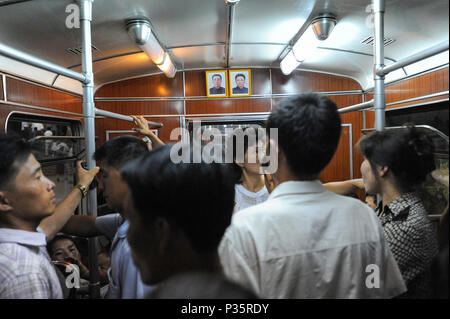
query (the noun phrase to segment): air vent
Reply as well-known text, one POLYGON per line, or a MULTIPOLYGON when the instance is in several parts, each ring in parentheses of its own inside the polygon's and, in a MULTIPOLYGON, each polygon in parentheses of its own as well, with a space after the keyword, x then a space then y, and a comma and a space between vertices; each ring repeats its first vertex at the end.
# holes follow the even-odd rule
MULTIPOLYGON (((72 54, 77 55, 82 55, 82 46, 78 46, 78 47, 67 48, 66 51, 72 54)), ((100 50, 99 49, 93 45, 91 45, 92 53, 93 53, 100 50)))
MULTIPOLYGON (((374 45, 374 40, 373 36, 370 36, 361 41, 362 44, 364 44, 372 46, 374 45)), ((384 38, 384 46, 390 45, 391 44, 397 40, 390 38, 384 38)))

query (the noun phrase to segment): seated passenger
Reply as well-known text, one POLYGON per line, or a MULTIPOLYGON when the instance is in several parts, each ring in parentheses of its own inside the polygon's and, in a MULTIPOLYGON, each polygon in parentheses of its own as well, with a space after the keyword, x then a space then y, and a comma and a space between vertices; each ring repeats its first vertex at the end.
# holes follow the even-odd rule
MULTIPOLYGON (((0 298, 63 298, 62 291, 57 275, 46 250, 46 240, 53 238, 80 202, 81 194, 76 187, 69 193, 63 201, 56 206, 56 197, 54 191, 55 184, 44 175, 40 164, 31 152, 31 146, 19 137, 0 134, 0 270, 0 298)), ((77 171, 77 182, 88 187, 99 168, 88 171, 83 170, 78 162, 77 171)))
POLYGON ((359 148, 364 157, 361 167, 361 171, 366 189, 369 193, 381 195, 381 200, 376 211, 383 227, 386 239, 396 259, 408 290, 402 297, 417 298, 431 297, 430 264, 438 252, 437 245, 436 232, 420 199, 414 192, 415 188, 420 185, 435 167, 433 155, 433 143, 425 134, 418 131, 414 128, 405 128, 397 130, 387 130, 379 132, 374 132, 362 138, 359 143, 359 148))
POLYGON ((111 267, 108 273, 109 279, 109 288, 106 298, 111 299, 136 299, 143 298, 146 290, 150 290, 153 288, 144 286, 132 258, 126 235, 128 227, 127 215, 123 208, 124 193, 126 186, 120 177, 119 170, 128 162, 148 152, 146 143, 134 136, 120 136, 106 142, 95 151, 94 157, 98 162, 102 175, 99 183, 99 187, 109 207, 118 213, 99 217, 87 216, 72 216, 64 227, 63 232, 76 236, 89 237, 103 235, 112 241, 111 246, 111 267))
MULTIPOLYGON (((120 173, 129 190, 126 194, 125 205, 130 224, 127 236, 133 253, 134 261, 141 273, 143 281, 150 285, 161 284, 177 275, 200 273, 222 274, 217 249, 219 243, 230 222, 234 204, 234 185, 230 165, 214 163, 181 163, 175 164, 171 159, 171 145, 165 145, 126 165, 120 173)), ((192 297, 186 289, 186 295, 180 291, 177 296, 185 298, 192 297)), ((192 147, 190 153, 192 160, 192 147)))
POLYGON ((109 287, 108 270, 110 269, 111 265, 111 259, 109 254, 107 250, 101 250, 98 254, 98 264, 99 274, 100 286, 101 286, 100 290, 100 294, 101 298, 105 298, 106 295, 109 287))
POLYGON ((258 157, 258 148, 264 147, 257 143, 262 142, 257 140, 257 131, 252 128, 247 128, 242 131, 245 133, 251 133, 255 133, 253 138, 248 135, 242 135, 242 137, 235 135, 232 136, 233 140, 233 153, 235 177, 235 204, 234 213, 249 207, 263 202, 268 198, 269 194, 265 185, 264 176, 260 172, 260 163, 258 157), (242 151, 243 159, 238 158, 239 156, 239 151, 242 151))
POLYGON ((271 163, 278 156, 278 169, 271 176, 276 187, 264 203, 248 208, 233 216, 232 225, 227 229, 219 248, 220 259, 226 275, 236 282, 242 284, 264 298, 389 298, 403 293, 406 289, 397 265, 385 241, 382 228, 373 211, 360 201, 328 192, 318 179, 321 170, 329 163, 337 148, 341 130, 341 121, 335 104, 327 98, 314 94, 306 94, 284 100, 272 110, 267 122, 267 128, 278 132, 277 136, 270 134, 271 163), (375 286, 366 283, 373 266, 379 275, 375 286))
POLYGON ((84 279, 89 280, 89 269, 83 264, 79 250, 72 237, 62 234, 58 234, 47 244, 47 248, 52 261, 67 262, 72 263, 78 266, 80 271, 80 276, 84 279))

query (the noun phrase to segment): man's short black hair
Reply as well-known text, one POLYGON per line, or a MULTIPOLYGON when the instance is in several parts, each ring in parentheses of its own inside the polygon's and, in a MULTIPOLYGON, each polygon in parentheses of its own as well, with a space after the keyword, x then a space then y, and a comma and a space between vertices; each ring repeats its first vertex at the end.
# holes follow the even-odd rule
MULTIPOLYGON (((155 149, 124 166, 121 171, 121 176, 131 190, 134 206, 143 221, 143 227, 150 228, 155 218, 161 217, 167 220, 170 225, 179 230, 187 237, 195 250, 200 253, 212 253, 216 251, 226 229, 230 224, 234 205, 235 192, 231 166, 226 164, 200 162, 202 163, 174 163, 170 156, 172 145, 168 144, 155 149)), ((191 160, 193 154, 191 146, 190 151, 191 160)))
POLYGON ((222 77, 221 74, 214 74, 212 77, 213 80, 214 78, 214 77, 218 76, 218 78, 219 76, 222 81, 222 77))
POLYGON ((241 73, 239 73, 235 75, 235 79, 236 81, 237 77, 241 76, 242 78, 243 76, 244 80, 246 79, 245 75, 241 73))
POLYGON ((106 142, 97 149, 94 154, 94 159, 102 162, 118 170, 124 165, 128 162, 138 157, 143 154, 148 152, 148 149, 146 143, 140 139, 134 136, 120 136, 110 140, 106 142))
POLYGON ((7 135, 3 133, 0 133, 0 188, 9 186, 10 182, 14 180, 22 164, 27 161, 28 157, 32 154, 32 148, 30 144, 17 135, 7 135))
POLYGON ((290 170, 297 178, 309 177, 320 173, 331 160, 337 148, 341 132, 341 121, 336 104, 326 97, 312 93, 308 93, 281 101, 272 111, 267 121, 267 128, 278 128, 278 145, 284 153, 290 170))

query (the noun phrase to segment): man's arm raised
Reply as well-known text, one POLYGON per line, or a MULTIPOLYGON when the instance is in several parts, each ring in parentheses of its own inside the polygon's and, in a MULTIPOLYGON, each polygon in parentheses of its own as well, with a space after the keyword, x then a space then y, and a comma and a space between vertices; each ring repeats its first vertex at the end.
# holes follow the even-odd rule
MULTIPOLYGON (((39 226, 45 233, 48 241, 50 241, 64 226, 72 215, 82 198, 81 191, 75 186, 70 193, 57 205, 54 214, 42 220, 39 226)), ((76 175, 77 185, 79 184, 88 188, 90 184, 99 170, 99 166, 87 171, 81 167, 81 161, 77 161, 76 175)), ((85 218, 89 216, 81 216, 85 218)))

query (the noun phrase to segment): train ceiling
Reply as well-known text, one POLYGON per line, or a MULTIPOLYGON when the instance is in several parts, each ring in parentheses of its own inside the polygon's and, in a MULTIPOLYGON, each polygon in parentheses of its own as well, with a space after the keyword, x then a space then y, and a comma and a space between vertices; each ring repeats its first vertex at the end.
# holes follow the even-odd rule
MULTIPOLYGON (((323 13, 333 14, 337 19, 337 24, 327 40, 322 42, 314 57, 301 64, 297 69, 335 74, 350 77, 358 81, 364 90, 373 87, 373 48, 371 42, 372 31, 369 0, 240 0, 234 7, 234 15, 230 18, 230 8, 224 0, 94 0, 93 8, 92 35, 95 87, 122 79, 159 73, 158 69, 126 33, 125 20, 143 16, 149 19, 154 33, 173 58, 178 70, 251 67, 279 68, 280 59, 284 57, 292 40, 298 38, 314 18, 323 13), (225 46, 229 43, 230 47, 228 54, 225 46), (230 25, 232 30, 230 38, 228 32, 230 25)), ((63 0, 0 0, 0 43, 80 72, 81 55, 77 53, 82 40, 80 29, 66 27, 66 8, 73 1, 63 0)), ((385 63, 388 64, 447 40, 449 36, 449 0, 387 0, 385 19, 385 63)), ((80 84, 70 79, 13 61, 0 55, 0 70, 78 93, 82 92, 80 84)), ((424 61, 409 66, 388 75, 387 82, 449 63, 448 51, 424 61)))

